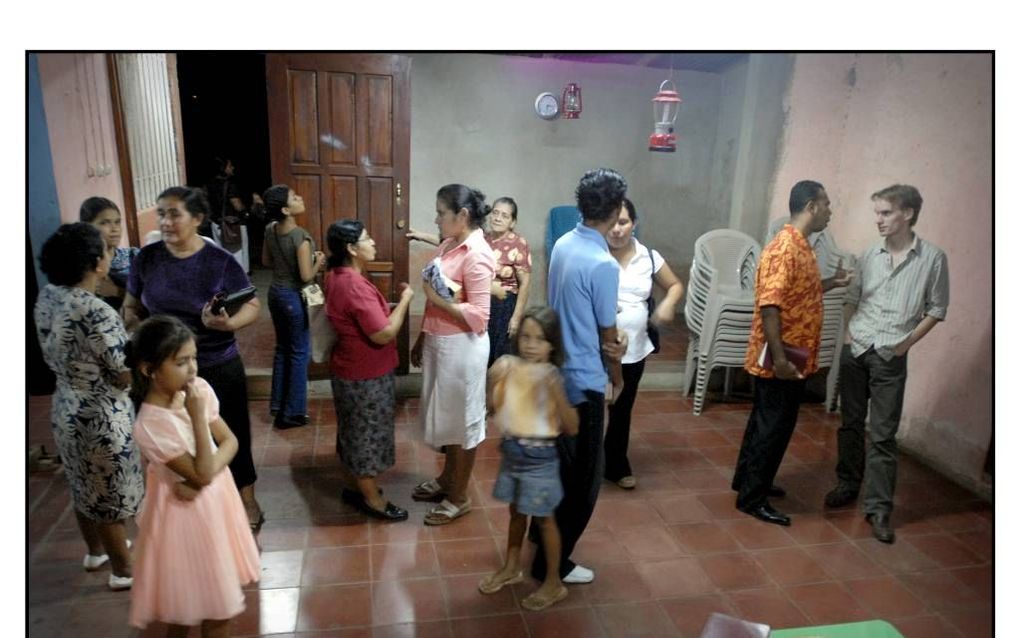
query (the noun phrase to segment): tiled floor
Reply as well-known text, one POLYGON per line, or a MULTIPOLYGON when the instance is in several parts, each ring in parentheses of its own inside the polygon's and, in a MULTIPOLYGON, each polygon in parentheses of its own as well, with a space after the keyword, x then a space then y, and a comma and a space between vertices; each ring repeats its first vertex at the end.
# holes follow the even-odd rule
MULTIPOLYGON (((398 463, 381 481, 391 499, 411 510, 411 521, 390 525, 367 520, 339 501, 333 451, 336 424, 328 401, 312 402, 313 426, 284 432, 271 430, 264 402, 252 402, 255 454, 261 476, 256 489, 269 518, 261 533, 263 580, 246 591, 247 609, 233 624, 234 636, 394 637, 399 636, 586 636, 696 636, 713 610, 785 628, 883 618, 910 638, 975 637, 992 635, 992 506, 907 458, 902 460, 895 518, 899 539, 890 547, 873 540, 861 516, 851 509, 823 513, 821 501, 832 480, 836 419, 816 405, 806 405, 778 481, 791 495, 774 503, 795 518, 791 528, 769 526, 736 512, 728 484, 747 413, 747 405, 710 403, 701 417, 692 416, 690 403, 672 393, 643 393, 639 396, 631 445, 639 486, 631 493, 604 483, 597 510, 574 556, 598 572, 593 584, 573 586, 567 601, 543 613, 522 612, 518 602, 537 585, 530 582, 488 597, 475 591, 480 576, 497 567, 504 550, 507 512, 489 496, 499 464, 495 439, 482 446, 471 487, 476 510, 452 525, 431 529, 421 525, 425 506, 409 500, 411 486, 437 472, 438 456, 410 440, 417 402, 403 401, 398 410, 398 463)), ((161 636, 159 626, 140 633, 125 626, 129 595, 105 590, 106 573, 86 574, 79 565, 84 548, 77 535, 63 475, 29 475, 29 623, 31 636, 161 636)), ((31 399, 29 443, 51 443, 48 428, 48 398, 31 399)))

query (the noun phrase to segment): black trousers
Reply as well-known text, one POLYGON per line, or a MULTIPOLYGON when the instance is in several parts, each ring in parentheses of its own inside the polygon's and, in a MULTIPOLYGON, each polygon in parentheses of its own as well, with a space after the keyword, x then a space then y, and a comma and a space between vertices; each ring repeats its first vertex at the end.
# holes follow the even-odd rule
MULTIPOLYGON (((588 523, 594 510, 603 475, 604 458, 603 453, 604 406, 605 394, 592 391, 585 391, 586 402, 574 406, 579 415, 579 431, 577 436, 562 435, 556 440, 560 459, 560 472, 564 490, 564 497, 555 511, 555 518, 561 537, 560 577, 564 577, 572 571, 576 564, 569 558, 588 523)), ((533 518, 528 536, 539 543, 531 570, 532 576, 538 580, 545 580, 547 565, 543 547, 540 541, 540 532, 533 518)))
POLYGON ((609 418, 605 436, 605 470, 604 477, 609 480, 615 482, 633 473, 627 457, 632 409, 636 399, 639 383, 643 375, 645 360, 634 363, 622 365, 624 387, 616 402, 608 407, 609 418))
POLYGON ((766 503, 768 491, 778 471, 796 424, 796 420, 805 389, 805 380, 785 380, 755 377, 753 405, 745 431, 732 484, 733 489, 738 492, 737 503, 738 509, 750 509, 766 503))
POLYGON ((511 353, 512 349, 508 333, 509 323, 516 306, 517 294, 513 293, 507 293, 505 299, 501 300, 494 296, 490 296, 490 316, 487 329, 490 345, 488 367, 492 365, 500 356, 511 353))
POLYGON ((239 489, 254 483, 257 478, 251 450, 251 429, 249 415, 245 369, 240 354, 232 359, 215 365, 199 368, 198 375, 207 381, 215 392, 220 404, 220 415, 238 440, 238 450, 229 466, 236 485, 239 489))
POLYGON ((871 348, 858 357, 853 356, 849 345, 845 345, 841 353, 839 382, 842 422, 837 434, 838 450, 837 475, 840 483, 853 490, 858 490, 864 480, 864 513, 871 514, 892 512, 898 465, 896 436, 901 417, 907 374, 907 356, 895 357, 888 361, 884 360, 871 348), (865 458, 865 426, 866 420, 870 444, 865 458))

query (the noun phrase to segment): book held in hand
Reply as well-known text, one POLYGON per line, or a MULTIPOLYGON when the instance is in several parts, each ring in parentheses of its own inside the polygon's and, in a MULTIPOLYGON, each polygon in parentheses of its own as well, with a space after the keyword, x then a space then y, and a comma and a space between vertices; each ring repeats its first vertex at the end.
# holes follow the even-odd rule
MULTIPOLYGON (((784 353, 788 361, 792 363, 799 372, 803 373, 807 362, 809 353, 807 348, 792 346, 784 342, 782 345, 784 353)), ((766 370, 773 370, 774 364, 767 342, 766 342, 758 359, 758 365, 766 370)))

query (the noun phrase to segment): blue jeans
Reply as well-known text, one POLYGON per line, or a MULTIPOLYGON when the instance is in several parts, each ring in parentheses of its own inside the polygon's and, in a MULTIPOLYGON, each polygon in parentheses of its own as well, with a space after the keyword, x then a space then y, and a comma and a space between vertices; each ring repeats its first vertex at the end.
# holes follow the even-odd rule
POLYGON ((307 408, 307 376, 310 357, 310 343, 307 313, 299 290, 273 284, 268 292, 268 303, 276 335, 276 345, 274 354, 270 404, 270 411, 277 411, 277 418, 291 418, 305 415, 307 408))

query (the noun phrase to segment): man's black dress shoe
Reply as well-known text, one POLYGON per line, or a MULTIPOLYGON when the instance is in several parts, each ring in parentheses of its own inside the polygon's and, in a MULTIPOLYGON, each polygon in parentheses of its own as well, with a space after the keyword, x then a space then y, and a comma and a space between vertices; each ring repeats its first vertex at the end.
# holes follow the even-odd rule
POLYGON ((387 501, 384 510, 376 510, 366 503, 363 499, 358 506, 359 510, 367 515, 381 520, 394 521, 401 521, 406 520, 409 516, 407 510, 399 507, 387 501))
POLYGON ((858 497, 858 491, 842 484, 840 484, 826 495, 824 502, 826 506, 834 508, 843 507, 853 502, 858 497))
POLYGON ((883 513, 867 514, 866 519, 870 524, 872 528, 872 533, 875 538, 881 542, 891 544, 895 542, 895 534, 891 527, 888 514, 883 513))
POLYGON ((738 508, 739 510, 764 522, 774 524, 785 526, 789 526, 791 523, 790 517, 774 509, 770 504, 766 502, 758 506, 747 508, 738 508))
POLYGON ((767 492, 767 496, 777 498, 782 498, 786 496, 786 490, 783 488, 776 485, 772 485, 767 492))

